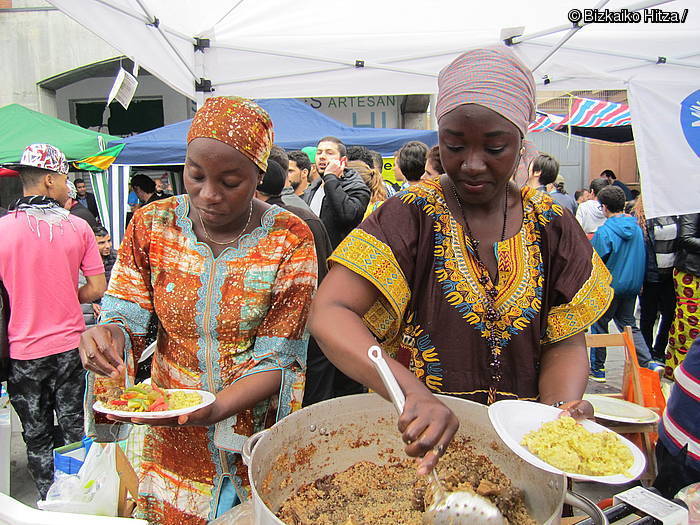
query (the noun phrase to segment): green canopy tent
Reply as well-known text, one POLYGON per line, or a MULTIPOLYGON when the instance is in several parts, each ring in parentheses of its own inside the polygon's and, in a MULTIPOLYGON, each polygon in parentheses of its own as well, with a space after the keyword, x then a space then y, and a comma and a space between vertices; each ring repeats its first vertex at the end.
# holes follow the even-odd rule
MULTIPOLYGON (((16 164, 20 161, 23 150, 28 145, 34 143, 49 143, 59 148, 69 161, 77 161, 101 152, 109 141, 117 140, 121 137, 95 132, 50 116, 34 111, 18 104, 11 104, 0 108, 0 166, 16 164)), ((100 212, 101 217, 107 217, 110 213, 106 191, 105 172, 89 174, 100 212)), ((14 172, 6 171, 1 176, 13 176, 14 172)))
POLYGON ((0 165, 18 163, 25 147, 32 143, 49 143, 59 148, 71 162, 100 152, 109 141, 116 140, 120 138, 106 134, 98 133, 64 121, 29 109, 18 104, 11 104, 0 108, 0 165), (98 139, 102 136, 103 142, 98 139))

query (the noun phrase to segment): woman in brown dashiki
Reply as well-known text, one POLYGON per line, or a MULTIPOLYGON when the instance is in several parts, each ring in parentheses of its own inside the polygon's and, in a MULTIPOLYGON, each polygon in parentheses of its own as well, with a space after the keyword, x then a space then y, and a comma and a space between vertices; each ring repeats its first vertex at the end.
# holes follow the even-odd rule
POLYGON ((592 407, 581 399, 586 387, 589 368, 583 332, 605 311, 611 299, 610 276, 573 216, 555 203, 548 195, 528 188, 518 189, 512 181, 515 172, 526 169, 530 149, 522 139, 534 115, 534 82, 531 74, 507 47, 499 47, 466 52, 439 74, 438 114, 440 157, 447 174, 404 191, 389 200, 345 239, 331 257, 333 265, 314 302, 309 327, 326 354, 345 373, 384 395, 385 390, 365 353, 378 339, 406 396, 406 406, 399 422, 408 455, 423 456, 419 472, 430 471, 458 428, 456 417, 431 393, 448 394, 488 404, 500 399, 528 399, 560 404, 575 415, 592 415, 592 407))

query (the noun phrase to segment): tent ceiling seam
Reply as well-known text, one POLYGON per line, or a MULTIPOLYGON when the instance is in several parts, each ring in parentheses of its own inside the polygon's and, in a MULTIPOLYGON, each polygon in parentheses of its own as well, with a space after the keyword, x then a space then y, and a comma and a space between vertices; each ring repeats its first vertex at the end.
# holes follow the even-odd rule
MULTIPOLYGON (((407 56, 393 57, 382 59, 381 64, 391 64, 397 62, 429 58, 452 55, 464 52, 466 48, 462 47, 438 51, 426 54, 423 54, 407 56)), ((285 57, 290 57, 290 55, 276 52, 256 50, 230 45, 221 44, 219 45, 211 44, 212 48, 246 51, 253 53, 257 52, 262 53, 285 57)), ((340 62, 336 59, 336 63, 351 64, 350 60, 340 62)), ((308 59, 313 60, 317 60, 319 59, 305 57, 308 59)), ((306 58, 303 56, 299 56, 299 58, 306 58)), ((354 67, 354 62, 351 63, 354 67)))
MULTIPOLYGON (((629 59, 637 60, 656 64, 660 55, 651 56, 635 55, 624 53, 618 53, 610 51, 601 50, 568 46, 562 46, 562 50, 594 54, 629 59)), ((672 58, 666 57, 668 64, 683 66, 697 67, 697 64, 685 62, 683 58, 699 55, 700 52, 696 52, 677 58, 672 58)), ((546 47, 551 47, 550 44, 535 42, 527 42, 527 45, 546 47)), ((627 66, 627 68, 641 67, 641 65, 635 65, 633 66, 627 66)))
MULTIPOLYGON (((217 87, 234 85, 249 82, 274 79, 286 78, 310 74, 325 73, 329 73, 351 69, 357 69, 353 66, 349 66, 334 68, 325 68, 313 70, 309 70, 277 75, 270 75, 254 77, 250 77, 242 79, 227 81, 212 82, 212 87, 217 87)), ((377 69, 381 69, 408 74, 413 74, 437 78, 438 74, 424 73, 419 73, 403 71, 386 67, 388 68, 374 68, 377 69)), ((364 69, 369 69, 366 65, 364 69)))
POLYGON ((236 4, 217 21, 209 30, 210 31, 211 31, 217 26, 221 23, 235 10, 245 1, 243 0, 239 0, 236 4))
MULTIPOLYGON (((290 58, 342 65, 354 69, 357 67, 357 59, 338 59, 316 56, 291 53, 285 53, 274 51, 260 49, 248 48, 238 46, 220 45, 212 44, 211 48, 224 49, 235 51, 247 52, 254 54, 261 54, 281 57, 282 58, 290 58)), ((365 69, 379 69, 403 73, 436 78, 436 74, 419 71, 408 68, 403 68, 387 65, 381 62, 370 62, 362 59, 365 69)), ((268 79, 273 77, 264 77, 268 79)))
MULTIPOLYGON (((535 82, 540 83, 547 85, 552 83, 561 82, 574 79, 579 77, 569 75, 559 78, 552 79, 548 75, 546 79, 540 79, 535 82)), ((643 67, 643 65, 638 65, 619 67, 621 68, 615 68, 603 71, 604 74, 611 74, 632 69, 643 67)), ((668 60, 666 63, 687 67, 691 67, 700 69, 700 63, 690 63, 680 62, 672 60, 668 60)), ((626 85, 630 79, 618 79, 626 85)), ((658 64, 657 60, 648 60, 656 64, 658 64)), ((550 89, 557 86, 549 85, 550 89)))
POLYGON ((248 82, 282 78, 286 78, 310 74, 327 73, 342 71, 348 69, 348 67, 330 68, 326 68, 313 70, 309 70, 292 73, 277 75, 258 77, 251 77, 244 79, 213 83, 211 87, 216 87, 232 85, 248 82))

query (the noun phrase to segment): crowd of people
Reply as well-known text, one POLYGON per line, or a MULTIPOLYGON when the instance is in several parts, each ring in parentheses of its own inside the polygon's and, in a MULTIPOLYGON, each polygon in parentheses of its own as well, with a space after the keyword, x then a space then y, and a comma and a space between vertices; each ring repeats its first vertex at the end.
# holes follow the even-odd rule
MULTIPOLYGON (((183 179, 185 194, 167 196, 148 175, 136 175, 130 182, 138 202, 117 255, 100 221, 95 199, 80 178, 68 185, 68 163, 52 145, 36 144, 26 148, 19 169, 25 194, 0 221, 0 279, 10 295, 8 392, 23 425, 30 472, 43 499, 53 480, 52 449, 79 439, 94 423, 147 424, 139 475, 138 514, 152 523, 206 523, 248 497, 249 484, 240 453, 244 439, 298 409, 329 398, 372 390, 387 398, 386 390, 365 351, 379 342, 407 400, 398 424, 408 455, 420 458, 419 473, 429 473, 449 445, 461 422, 433 393, 446 394, 486 404, 502 399, 527 399, 557 406, 576 418, 591 417, 594 409, 583 397, 589 378, 605 381, 605 350, 586 350, 584 332, 606 333, 609 322, 632 327, 640 364, 674 377, 698 377, 697 312, 700 276, 700 214, 646 220, 642 202, 608 169, 575 199, 564 191, 557 160, 534 149, 524 136, 535 115, 535 85, 531 72, 505 46, 467 51, 440 72, 437 106, 439 146, 408 142, 395 155, 394 180, 384 180, 382 154, 329 137, 320 138, 315 148, 287 152, 274 144, 273 124, 266 112, 249 99, 212 96, 197 112, 189 129, 183 179), (148 375, 159 387, 201 389, 217 394, 214 404, 180 417, 143 420, 83 413, 83 400, 139 376, 142 352, 156 340, 148 375), (641 292, 641 329, 637 325, 633 309, 641 292), (52 428, 55 411, 60 429, 52 428), (662 317, 653 340, 658 313, 662 317)), ((671 416, 663 421, 660 462, 679 458, 678 426, 686 429, 686 442, 697 448, 697 429, 671 416)), ((689 453, 682 463, 683 480, 700 480, 697 457, 689 453)), ((686 410, 690 402, 675 392, 674 410, 686 410)))

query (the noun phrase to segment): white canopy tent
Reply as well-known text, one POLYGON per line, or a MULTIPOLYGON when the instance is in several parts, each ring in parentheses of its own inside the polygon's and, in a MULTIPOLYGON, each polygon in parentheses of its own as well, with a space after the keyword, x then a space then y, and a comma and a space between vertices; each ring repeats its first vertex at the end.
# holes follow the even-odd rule
POLYGON ((515 50, 534 71, 540 85, 548 83, 547 89, 623 89, 628 78, 666 79, 700 75, 700 10, 696 0, 536 0, 529 2, 510 0, 473 1, 457 0, 357 0, 350 2, 319 0, 50 0, 54 5, 183 94, 196 100, 198 82, 204 90, 210 85, 216 94, 267 98, 429 93, 435 92, 438 71, 464 49, 498 42, 512 36, 515 50), (568 17, 588 8, 639 11, 640 23, 598 23, 573 26, 568 17), (684 24, 644 23, 644 8, 687 13, 684 24))
MULTIPOLYGON (((351 2, 316 0, 49 0, 52 4, 133 59, 176 90, 201 104, 208 95, 238 95, 253 98, 275 98, 436 93, 438 71, 464 50, 500 42, 510 45, 533 71, 540 90, 626 89, 631 84, 654 83, 662 96, 666 91, 657 83, 668 82, 683 86, 675 100, 667 100, 665 125, 640 106, 642 98, 630 100, 634 131, 659 128, 657 136, 667 136, 665 126, 680 127, 677 111, 686 96, 698 102, 684 100, 685 114, 693 120, 700 110, 700 66, 700 6, 697 0, 499 0, 481 1, 449 0, 355 0, 351 2), (586 10, 611 11, 628 18, 626 23, 585 23, 586 10), (677 17, 681 23, 663 23, 677 17)), ((674 135, 682 139, 675 152, 684 158, 671 166, 655 147, 655 139, 646 140, 645 150, 637 149, 643 190, 662 188, 666 195, 646 208, 647 217, 700 212, 700 154, 696 149, 700 124, 688 124, 674 135)), ((655 95, 648 95, 643 103, 654 105, 655 95)))

